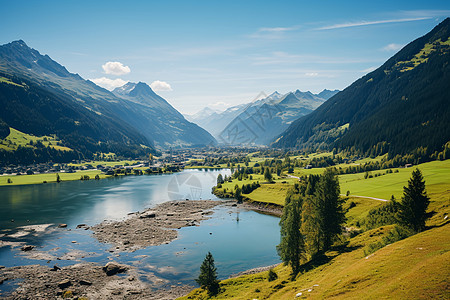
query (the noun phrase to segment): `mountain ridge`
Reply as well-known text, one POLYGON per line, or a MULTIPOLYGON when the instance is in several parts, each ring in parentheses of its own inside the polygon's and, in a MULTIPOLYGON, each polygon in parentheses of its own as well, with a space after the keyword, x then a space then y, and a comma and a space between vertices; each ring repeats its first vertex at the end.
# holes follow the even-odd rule
POLYGON ((430 154, 441 149, 450 138, 448 130, 450 115, 448 101, 450 94, 448 83, 450 79, 449 59, 450 55, 450 19, 447 18, 427 34, 413 41, 389 59, 380 67, 357 80, 347 88, 332 97, 311 114, 298 119, 274 141, 273 147, 287 147, 316 149, 325 148, 354 149, 371 155, 387 153, 403 155, 421 147, 430 154))

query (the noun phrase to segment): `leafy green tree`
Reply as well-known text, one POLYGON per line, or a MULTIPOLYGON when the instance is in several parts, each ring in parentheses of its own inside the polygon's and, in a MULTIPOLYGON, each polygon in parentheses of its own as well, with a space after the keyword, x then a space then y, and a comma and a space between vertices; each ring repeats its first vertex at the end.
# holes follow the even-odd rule
POLYGON ((202 288, 208 290, 208 294, 212 295, 216 295, 219 291, 219 282, 217 279, 217 270, 214 263, 214 259, 211 253, 209 251, 200 267, 200 274, 196 281, 202 288))
POLYGON ((270 169, 268 166, 267 168, 265 168, 264 175, 265 181, 266 179, 269 183, 273 182, 272 179, 272 175, 270 171, 270 169))
POLYGON ((302 200, 301 195, 292 192, 288 194, 286 198, 282 216, 280 220, 280 229, 281 241, 277 248, 278 253, 285 265, 290 264, 292 269, 292 276, 294 279, 300 270, 300 262, 304 257, 305 247, 303 237, 300 231, 301 225, 301 212, 302 200))
POLYGON ((403 188, 404 189, 403 196, 401 201, 398 215, 399 221, 401 224, 417 232, 423 231, 425 228, 425 222, 427 218, 426 211, 430 202, 426 190, 425 183, 421 171, 417 169, 412 172, 412 176, 408 181, 408 186, 403 188))

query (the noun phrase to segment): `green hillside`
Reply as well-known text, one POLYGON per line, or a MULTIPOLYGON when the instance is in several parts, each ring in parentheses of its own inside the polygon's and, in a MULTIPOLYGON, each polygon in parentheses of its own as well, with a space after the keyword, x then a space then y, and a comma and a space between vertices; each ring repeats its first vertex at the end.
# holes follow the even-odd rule
POLYGON ((358 152, 364 155, 377 155, 389 153, 390 158, 398 154, 403 155, 419 149, 427 155, 442 151, 444 144, 450 140, 450 107, 448 103, 450 96, 449 84, 450 80, 450 18, 447 18, 429 33, 406 46, 379 68, 356 81, 344 90, 331 98, 312 113, 295 121, 274 143, 274 147, 282 147, 339 149, 358 152), (347 130, 342 126, 348 126, 347 130))

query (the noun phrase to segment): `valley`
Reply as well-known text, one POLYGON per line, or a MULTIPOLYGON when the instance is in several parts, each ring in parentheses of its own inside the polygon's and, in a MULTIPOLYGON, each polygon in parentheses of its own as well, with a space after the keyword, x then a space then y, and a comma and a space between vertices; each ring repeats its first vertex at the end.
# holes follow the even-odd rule
POLYGON ((449 3, 435 0, 428 1, 308 3, 292 2, 182 2, 150 2, 133 0, 128 3, 76 2, 3 3, 0 42, 0 299, 181 299, 450 299, 450 32, 449 3))

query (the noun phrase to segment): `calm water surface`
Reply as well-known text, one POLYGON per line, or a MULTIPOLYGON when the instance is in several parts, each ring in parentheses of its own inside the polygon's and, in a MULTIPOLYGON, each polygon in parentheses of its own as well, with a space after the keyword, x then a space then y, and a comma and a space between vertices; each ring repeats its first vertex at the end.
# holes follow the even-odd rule
MULTIPOLYGON (((273 264, 279 262, 275 247, 279 241, 278 218, 242 209, 220 206, 215 209, 211 219, 202 222, 200 227, 188 227, 179 229, 179 238, 168 244, 149 247, 130 253, 126 252, 116 253, 109 252, 111 245, 98 243, 89 230, 75 229, 77 224, 93 225, 106 220, 119 220, 125 218, 128 213, 142 210, 170 200, 199 199, 218 199, 210 193, 219 173, 230 175, 228 170, 212 171, 186 170, 176 174, 141 176, 132 176, 100 180, 65 182, 58 184, 0 187, 0 241, 22 241, 37 246, 36 250, 49 255, 37 259, 30 259, 17 247, 6 246, 0 248, 0 264, 7 267, 30 264, 67 265, 85 261, 103 264, 111 260, 134 265, 139 269, 142 279, 150 282, 153 275, 163 279, 163 284, 194 284, 194 279, 198 274, 199 267, 207 252, 211 251, 215 259, 220 279, 226 278, 232 274, 251 268, 273 264), (21 226, 40 224, 59 224, 66 223, 69 230, 56 229, 54 225, 46 232, 14 238, 1 236, 19 231, 21 226), (83 258, 71 256, 74 253, 83 253, 83 258)), ((8 288, 0 286, 0 290, 8 288)))

